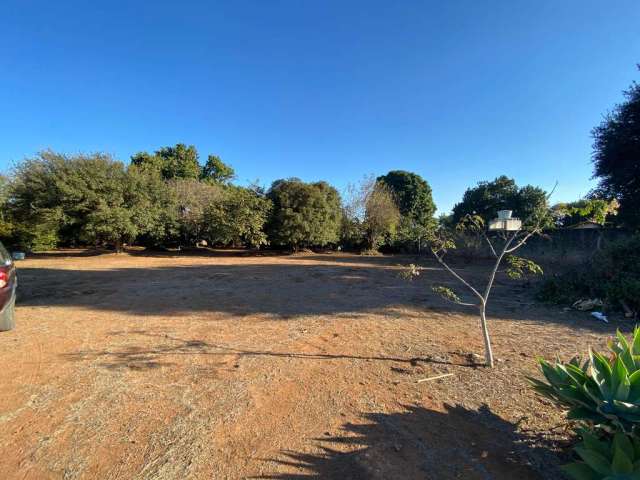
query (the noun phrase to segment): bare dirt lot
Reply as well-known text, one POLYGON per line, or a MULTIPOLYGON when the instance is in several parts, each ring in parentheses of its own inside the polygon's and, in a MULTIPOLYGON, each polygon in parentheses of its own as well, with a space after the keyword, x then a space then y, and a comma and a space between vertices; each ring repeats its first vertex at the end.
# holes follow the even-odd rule
MULTIPOLYGON (((139 254, 88 255, 82 252, 57 252, 19 262, 20 284, 16 330, 0 333, 0 479, 230 479, 253 478, 296 479, 529 479, 560 478, 556 468, 563 454, 552 449, 563 443, 563 416, 529 390, 524 375, 536 373, 535 355, 567 358, 591 345, 601 347, 618 324, 605 325, 585 315, 533 304, 531 290, 500 277, 490 315, 498 367, 492 370, 477 366, 471 353, 483 353, 476 312, 442 302, 429 290, 433 282, 452 284, 448 275, 433 266, 411 284, 398 278, 398 265, 414 259, 398 257, 362 257, 346 255, 250 256, 232 252, 199 255, 139 254), (422 379, 444 373, 454 374, 439 380, 417 383, 422 379)), ((482 271, 482 265, 460 265, 469 276, 482 271)))

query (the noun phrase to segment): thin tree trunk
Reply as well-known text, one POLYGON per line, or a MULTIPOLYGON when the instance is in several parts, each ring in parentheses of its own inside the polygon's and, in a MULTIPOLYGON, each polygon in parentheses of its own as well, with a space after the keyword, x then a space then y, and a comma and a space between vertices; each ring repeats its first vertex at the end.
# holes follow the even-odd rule
POLYGON ((487 324, 486 313, 486 306, 484 302, 480 306, 480 313, 481 325, 484 343, 485 349, 485 363, 487 367, 492 368, 494 367, 494 361, 490 338, 487 324))
POLYGON ((481 324, 485 348, 485 360, 488 367, 493 368, 494 362, 490 338, 486 316, 486 305, 498 270, 502 260, 509 247, 516 237, 517 233, 516 231, 507 241, 499 255, 498 255, 484 292, 483 299, 481 302, 480 309, 481 324))

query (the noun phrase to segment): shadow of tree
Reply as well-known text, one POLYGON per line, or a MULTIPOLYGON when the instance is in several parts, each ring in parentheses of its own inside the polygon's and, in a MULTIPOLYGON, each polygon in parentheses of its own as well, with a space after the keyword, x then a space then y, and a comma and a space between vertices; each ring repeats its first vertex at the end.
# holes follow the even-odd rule
MULTIPOLYGON (((125 335, 131 339, 136 337, 146 340, 158 340, 155 344, 149 346, 145 340, 144 346, 126 346, 109 349, 101 349, 83 350, 61 355, 65 359, 75 361, 87 361, 98 360, 98 365, 109 369, 128 368, 135 370, 147 370, 175 364, 165 360, 166 357, 176 355, 201 355, 225 357, 231 355, 239 357, 269 357, 292 358, 303 360, 361 360, 405 363, 414 366, 420 363, 441 364, 463 367, 476 368, 483 366, 469 359, 460 362, 450 361, 444 361, 437 358, 425 357, 407 357, 344 354, 310 353, 265 350, 241 348, 226 344, 209 342, 197 339, 185 339, 162 333, 149 332, 144 330, 110 331, 109 336, 125 335)), ((227 363, 219 362, 218 367, 224 367, 227 363)))
MULTIPOLYGON (((199 312, 220 313, 239 317, 262 314, 284 319, 302 316, 331 315, 351 316, 358 313, 387 312, 396 308, 477 314, 474 309, 447 303, 431 292, 432 284, 456 285, 446 272, 432 266, 414 282, 407 282, 399 278, 397 266, 404 257, 367 257, 318 255, 302 257, 300 263, 295 256, 252 263, 172 265, 169 257, 167 266, 83 270, 30 266, 19 266, 20 287, 18 293, 18 306, 78 306, 96 310, 119 311, 137 315, 188 315, 199 312)), ((560 316, 546 307, 533 305, 530 291, 517 284, 502 284, 499 277, 494 298, 489 307, 490 318, 529 319, 577 324, 581 327, 604 332, 613 332, 618 325, 615 321, 608 325, 589 318, 571 313, 560 316)), ((482 269, 468 269, 475 282, 482 281, 482 269)))
POLYGON ((281 457, 267 460, 276 464, 280 472, 254 477, 264 479, 295 480, 325 479, 330 480, 434 479, 443 480, 455 479, 486 480, 534 480, 563 478, 558 468, 562 459, 556 451, 565 447, 559 438, 534 436, 519 431, 518 426, 503 419, 492 412, 486 405, 477 410, 471 410, 459 405, 445 405, 444 411, 429 410, 420 406, 405 406, 406 411, 398 413, 373 413, 365 415, 361 424, 349 423, 343 426, 341 436, 318 439, 315 453, 283 451, 281 457))

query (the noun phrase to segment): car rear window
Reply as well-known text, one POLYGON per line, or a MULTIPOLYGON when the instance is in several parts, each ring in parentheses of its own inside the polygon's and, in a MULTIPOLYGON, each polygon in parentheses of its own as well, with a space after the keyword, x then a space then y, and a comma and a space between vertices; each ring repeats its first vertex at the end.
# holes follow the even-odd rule
POLYGON ((4 263, 9 262, 11 261, 11 257, 10 255, 1 242, 0 243, 0 263, 4 263))

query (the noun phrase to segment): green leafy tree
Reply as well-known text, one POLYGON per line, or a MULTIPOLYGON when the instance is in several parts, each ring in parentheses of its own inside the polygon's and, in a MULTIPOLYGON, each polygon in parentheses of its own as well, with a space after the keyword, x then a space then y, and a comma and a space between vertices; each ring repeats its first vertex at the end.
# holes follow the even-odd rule
POLYGON ((385 243, 389 244, 393 241, 402 218, 396 202, 396 197, 391 189, 384 182, 378 181, 372 176, 365 176, 358 185, 349 184, 345 193, 345 201, 343 207, 343 215, 341 225, 341 243, 349 248, 355 248, 374 253, 385 243))
POLYGON ((164 159, 158 155, 145 152, 138 152, 131 157, 131 165, 138 167, 141 170, 156 171, 160 174, 163 170, 164 166, 164 159))
MULTIPOLYGON (((482 217, 478 215, 466 215, 457 223, 453 231, 442 224, 430 239, 430 247, 433 255, 437 262, 461 284, 471 296, 473 301, 464 300, 451 288, 447 286, 433 286, 433 291, 444 299, 460 305, 477 307, 480 317, 480 323, 485 349, 485 364, 489 367, 494 367, 494 360, 486 311, 495 280, 504 259, 508 265, 506 271, 508 278, 519 279, 527 275, 537 275, 542 274, 542 269, 532 261, 513 255, 515 251, 525 245, 529 238, 541 232, 546 219, 537 212, 537 223, 524 230, 506 231, 490 236, 485 227, 485 223, 482 217), (487 280, 483 288, 479 288, 463 277, 460 273, 450 266, 445 257, 449 251, 456 249, 456 243, 460 238, 460 233, 478 235, 485 241, 494 260, 492 267, 489 271, 487 280)), ((415 265, 411 265, 403 271, 402 276, 409 279, 420 274, 421 269, 415 265)))
POLYGON ((178 225, 181 241, 187 245, 194 245, 197 241, 202 240, 206 225, 205 220, 205 211, 209 206, 222 202, 225 194, 224 187, 220 185, 207 183, 192 179, 177 179, 169 182, 169 188, 173 191, 178 225))
POLYGON ((363 224, 365 236, 365 245, 368 250, 375 251, 379 249, 387 240, 389 243, 394 236, 402 218, 394 196, 391 190, 384 182, 372 181, 370 183, 363 186, 364 215, 363 224))
POLYGON ((560 227, 571 227, 586 222, 592 222, 603 225, 614 218, 617 213, 618 207, 617 199, 609 200, 594 198, 586 198, 574 202, 566 203, 558 203, 552 207, 552 212, 556 225, 560 227))
POLYGON ((0 239, 7 241, 11 236, 13 229, 13 225, 10 216, 10 206, 9 202, 10 194, 10 183, 8 178, 0 174, 0 239))
POLYGON ((15 222, 14 235, 18 244, 28 249, 43 249, 52 248, 59 244, 74 245, 83 243, 112 245, 119 249, 123 243, 131 241, 139 235, 148 235, 157 239, 170 233, 172 221, 167 215, 171 199, 159 172, 140 166, 132 166, 126 170, 123 164, 104 154, 76 155, 69 156, 45 150, 34 158, 25 160, 17 167, 13 178, 11 192, 11 215, 15 222))
POLYGON ((82 236, 87 242, 99 245, 104 244, 114 246, 117 252, 120 252, 124 243, 132 240, 138 235, 139 230, 134 221, 131 209, 121 206, 116 206, 99 203, 92 212, 87 215, 86 222, 83 227, 82 236))
POLYGON ((207 161, 202 169, 200 178, 203 180, 207 180, 216 183, 220 183, 224 184, 228 183, 235 178, 235 171, 231 166, 226 164, 216 155, 209 155, 207 161))
POLYGON ((124 192, 124 202, 131 211, 132 220, 135 225, 142 243, 148 246, 159 246, 166 242, 178 238, 180 224, 179 226, 177 199, 174 189, 168 188, 167 183, 163 180, 159 171, 151 169, 147 169, 131 164, 127 170, 127 183, 124 192))
POLYGON ((305 183, 298 179, 276 180, 266 195, 273 203, 273 211, 268 226, 268 234, 272 244, 289 247, 295 250, 306 247, 321 246, 337 242, 339 238, 342 212, 340 196, 336 189, 325 182, 305 183))
POLYGON ((624 92, 625 100, 614 108, 592 132, 594 139, 593 151, 594 177, 600 180, 594 195, 599 198, 616 199, 619 203, 618 222, 636 230, 640 225, 640 84, 634 82, 628 90, 624 92))
POLYGON ((411 172, 397 170, 390 172, 383 176, 378 177, 377 181, 386 185, 395 197, 396 203, 402 217, 398 226, 398 239, 416 242, 419 249, 421 244, 437 226, 434 218, 436 207, 432 197, 432 190, 428 183, 420 176, 411 172))
POLYGON ((456 204, 453 209, 453 220, 455 224, 467 215, 479 215, 486 224, 492 219, 497 217, 497 212, 501 210, 513 210, 514 216, 523 219, 531 225, 547 228, 552 225, 551 218, 548 214, 548 194, 540 188, 528 185, 521 188, 517 186, 514 180, 503 175, 490 182, 486 181, 479 182, 477 186, 466 190, 460 203, 456 204), (539 219, 545 219, 546 224, 540 225, 539 219))
POLYGON ((264 228, 271 210, 271 201, 251 190, 246 188, 230 186, 226 188, 222 200, 211 204, 204 211, 205 236, 212 244, 219 243, 236 246, 245 245, 253 248, 268 244, 264 228))
POLYGON ((153 154, 145 152, 140 152, 131 157, 131 163, 140 167, 155 170, 159 170, 163 178, 167 180, 180 178, 185 179, 199 179, 201 172, 201 168, 198 161, 199 157, 196 149, 193 145, 187 146, 184 144, 179 143, 173 146, 162 147, 153 154))

